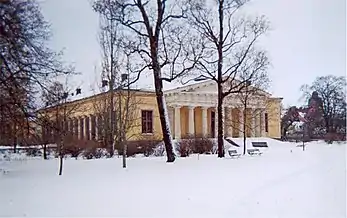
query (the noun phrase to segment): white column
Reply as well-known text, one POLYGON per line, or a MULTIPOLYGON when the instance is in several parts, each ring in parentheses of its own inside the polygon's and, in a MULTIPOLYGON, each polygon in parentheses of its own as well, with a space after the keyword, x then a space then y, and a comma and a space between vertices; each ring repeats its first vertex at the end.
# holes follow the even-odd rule
POLYGON ((98 132, 99 128, 99 119, 98 114, 96 114, 94 115, 95 119, 95 127, 94 125, 95 132, 95 140, 99 140, 99 130, 98 132))
POLYGON ((194 114, 194 108, 196 107, 192 106, 190 106, 188 107, 189 111, 189 117, 188 122, 189 126, 188 133, 190 135, 194 135, 195 131, 194 127, 195 129, 194 114))
POLYGON ((87 135, 89 131, 87 131, 87 126, 88 128, 87 121, 90 122, 88 118, 87 120, 87 116, 84 116, 83 118, 84 120, 84 124, 83 122, 84 126, 84 132, 83 136, 84 134, 84 139, 88 140, 88 136, 87 135))
POLYGON ((232 137, 233 135, 233 128, 232 124, 233 126, 232 113, 232 109, 233 108, 230 107, 226 108, 225 117, 226 115, 226 121, 227 121, 229 122, 225 122, 226 127, 226 131, 225 135, 228 137, 232 137))
POLYGON ((206 138, 207 134, 207 118, 208 120, 207 115, 207 110, 208 108, 206 107, 202 107, 202 132, 203 136, 205 136, 206 138))
POLYGON ((226 107, 222 106, 222 125, 224 136, 225 134, 226 129, 225 126, 225 122, 226 124, 225 119, 225 108, 226 107))
POLYGON ((74 119, 72 118, 73 119, 68 119, 69 127, 69 133, 73 135, 74 135, 74 130, 75 132, 74 127, 74 119))
POLYGON ((259 115, 260 111, 259 109, 255 109, 255 131, 256 137, 260 137, 261 134, 260 131, 261 133, 260 128, 260 117, 259 115))
POLYGON ((261 133, 261 137, 265 137, 266 136, 265 133, 265 109, 262 109, 260 115, 260 119, 261 133))
POLYGON ((67 124, 67 128, 66 132, 68 133, 72 132, 70 131, 71 129, 71 124, 69 119, 66 119, 65 121, 67 124))
POLYGON ((239 111, 239 137, 243 137, 244 135, 243 129, 244 121, 243 115, 244 111, 243 108, 240 108, 239 111))
POLYGON ((78 130, 77 137, 78 139, 82 139, 82 133, 81 135, 82 131, 82 124, 83 120, 82 122, 82 117, 77 117, 77 130, 78 128, 77 132, 78 130))
POLYGON ((181 122, 180 109, 182 107, 176 106, 175 109, 175 115, 174 113, 175 121, 175 139, 180 139, 181 137, 181 124, 180 120, 181 122))
POLYGON ((251 114, 252 121, 251 126, 251 133, 252 137, 256 137, 256 127, 257 129, 256 124, 256 110, 254 109, 252 109, 251 114))
POLYGON ((174 108, 172 107, 168 107, 168 113, 170 124, 170 130, 173 131, 174 131, 174 108))
POLYGON ((218 109, 219 108, 215 107, 215 138, 219 137, 218 136, 218 109))

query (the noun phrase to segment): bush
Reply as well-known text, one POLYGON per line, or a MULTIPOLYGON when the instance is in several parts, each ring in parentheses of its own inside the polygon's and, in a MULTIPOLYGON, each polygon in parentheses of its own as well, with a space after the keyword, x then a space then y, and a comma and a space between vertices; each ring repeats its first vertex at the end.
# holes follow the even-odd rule
POLYGON ((107 156, 107 152, 104 149, 100 148, 90 147, 92 148, 86 148, 88 149, 84 150, 82 154, 84 158, 89 159, 99 159, 103 157, 107 156))
POLYGON ((182 139, 178 144, 176 149, 180 156, 181 157, 188 157, 192 152, 193 154, 193 150, 192 149, 194 145, 195 139, 182 139))
POLYGON ((324 141, 330 144, 331 144, 336 141, 344 141, 346 140, 346 136, 345 134, 331 133, 327 133, 324 138, 324 141))
POLYGON ((190 135, 183 137, 181 140, 182 143, 183 141, 183 146, 182 148, 178 148, 177 151, 183 149, 183 153, 185 149, 191 149, 192 154, 193 153, 204 154, 211 154, 213 149, 214 145, 213 141, 206 137, 202 136, 188 136, 190 135), (188 148, 184 148, 188 146, 185 144, 189 144, 188 148))
POLYGON ((211 154, 214 145, 212 140, 211 140, 207 138, 202 137, 198 138, 195 138, 194 142, 193 153, 206 154, 211 154))
POLYGON ((62 154, 65 156, 69 155, 77 159, 81 154, 85 159, 99 158, 103 157, 106 155, 104 150, 100 148, 102 146, 99 142, 91 140, 82 139, 78 139, 78 138, 71 135, 67 135, 63 140, 64 146, 62 149, 62 154))
POLYGON ((83 149, 82 147, 78 147, 80 146, 75 144, 71 145, 72 144, 68 145, 65 145, 62 152, 64 156, 67 155, 72 155, 70 156, 76 158, 82 153, 83 149))
POLYGON ((148 157, 154 154, 154 150, 156 147, 160 142, 159 140, 143 140, 141 141, 137 141, 139 142, 137 147, 140 153, 144 154, 144 156, 148 157))
MULTIPOLYGON (((157 144, 159 144, 160 141, 156 140, 139 140, 135 141, 130 141, 126 142, 127 144, 127 157, 131 157, 136 155, 137 154, 142 154, 147 157, 153 155, 155 149, 157 144)), ((118 145, 117 150, 119 155, 123 155, 123 147, 119 147, 118 145)))
POLYGON ((166 151, 165 148, 165 146, 163 142, 160 142, 160 144, 159 142, 153 150, 153 155, 158 157, 159 156, 164 156, 166 151))
POLYGON ((35 147, 30 148, 30 147, 26 149, 26 155, 29 156, 34 156, 32 157, 41 156, 42 154, 42 153, 40 149, 35 147))

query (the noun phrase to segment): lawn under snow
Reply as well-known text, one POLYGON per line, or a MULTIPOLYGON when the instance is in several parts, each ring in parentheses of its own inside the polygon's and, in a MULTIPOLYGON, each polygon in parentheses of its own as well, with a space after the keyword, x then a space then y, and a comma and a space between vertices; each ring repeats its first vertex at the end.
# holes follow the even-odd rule
POLYGON ((309 218, 338 218, 346 217, 346 144, 338 144, 328 145, 322 142, 315 142, 309 143, 305 151, 295 145, 299 143, 284 143, 269 139, 269 148, 265 149, 263 155, 254 157, 244 156, 238 159, 218 159, 214 156, 192 156, 188 158, 178 158, 174 164, 165 163, 165 158, 128 158, 128 169, 121 169, 121 158, 92 160, 79 160, 69 159, 65 161, 64 175, 59 177, 57 173, 58 160, 46 160, 9 161, 0 163, 7 167, 9 173, 0 175, 0 216, 32 216, 37 217, 60 216, 72 217, 77 216, 151 217, 260 217, 269 218, 274 217, 309 218))

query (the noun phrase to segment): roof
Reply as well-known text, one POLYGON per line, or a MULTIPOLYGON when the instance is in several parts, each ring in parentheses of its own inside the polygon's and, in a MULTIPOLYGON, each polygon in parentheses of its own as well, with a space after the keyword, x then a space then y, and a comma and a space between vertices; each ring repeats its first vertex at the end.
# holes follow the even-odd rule
MULTIPOLYGON (((108 93, 108 91, 104 91, 106 92, 101 92, 94 94, 86 96, 84 95, 76 95, 74 99, 67 100, 66 103, 67 104, 76 103, 86 101, 90 99, 98 97, 108 93)), ((155 93, 154 90, 144 89, 130 89, 131 92, 135 92, 144 93, 154 94, 155 93)), ((48 107, 44 107, 38 110, 38 111, 50 109, 55 107, 57 106, 50 106, 48 107)), ((115 92, 122 91, 128 91, 128 89, 114 89, 115 92)))
MULTIPOLYGON (((195 90, 201 88, 211 86, 216 86, 216 82, 212 80, 206 80, 208 81, 198 82, 191 84, 176 88, 170 89, 166 91, 165 92, 165 93, 182 92, 187 92, 195 90)), ((262 93, 269 97, 271 96, 271 93, 268 92, 264 90, 262 90, 253 86, 253 88, 257 89, 262 93)), ((239 82, 240 84, 240 81, 235 79, 235 80, 232 81, 239 82)), ((284 98, 279 98, 279 100, 282 100, 284 98)), ((252 87, 252 86, 253 85, 249 86, 252 87)))

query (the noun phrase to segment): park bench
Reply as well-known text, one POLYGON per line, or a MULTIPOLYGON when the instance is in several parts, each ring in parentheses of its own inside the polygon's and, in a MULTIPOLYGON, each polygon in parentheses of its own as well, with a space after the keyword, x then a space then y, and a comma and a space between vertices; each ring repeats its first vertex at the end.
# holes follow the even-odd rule
POLYGON ((240 157, 241 154, 237 153, 237 151, 235 150, 228 150, 229 157, 230 155, 232 158, 237 157, 237 158, 240 157))
POLYGON ((259 157, 262 153, 259 149, 255 148, 253 149, 247 149, 247 153, 252 156, 255 155, 259 155, 259 157))
POLYGON ((0 174, 4 174, 4 175, 9 173, 9 170, 7 169, 1 169, 0 167, 0 174))
POLYGON ((252 146, 255 147, 268 147, 267 142, 252 142, 252 146))

